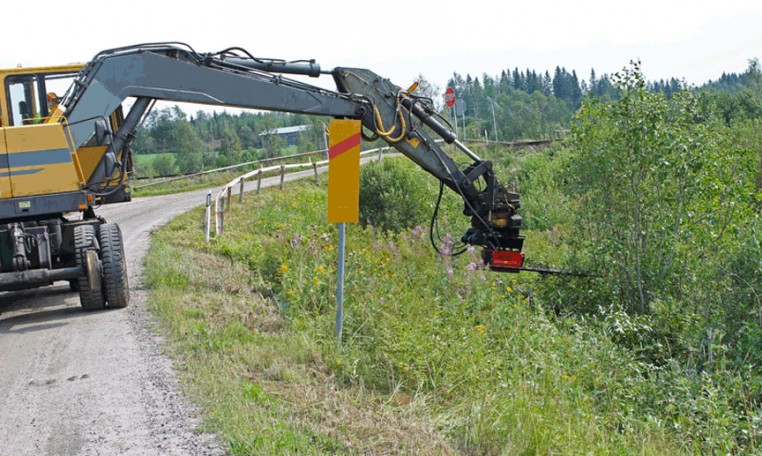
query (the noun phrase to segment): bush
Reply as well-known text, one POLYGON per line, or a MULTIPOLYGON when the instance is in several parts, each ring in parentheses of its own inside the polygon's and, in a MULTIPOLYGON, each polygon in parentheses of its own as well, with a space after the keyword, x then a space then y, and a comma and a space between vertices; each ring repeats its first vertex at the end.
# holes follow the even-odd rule
POLYGON ((405 162, 395 159, 385 159, 380 162, 370 163, 362 168, 360 179, 360 221, 364 226, 371 225, 382 229, 396 232, 411 228, 417 225, 426 224, 425 214, 430 213, 432 209, 429 203, 435 190, 436 181, 422 171, 405 162))
POLYGON ((153 177, 156 175, 156 171, 154 169, 153 165, 150 161, 144 160, 134 160, 134 174, 139 177, 153 177))
POLYGON ((735 232, 748 216, 749 172, 752 167, 747 155, 728 146, 726 138, 716 125, 700 121, 695 94, 687 90, 668 98, 646 90, 644 78, 637 65, 614 77, 621 95, 617 102, 608 104, 597 102, 586 103, 581 110, 571 143, 575 151, 569 166, 570 182, 567 186, 568 196, 579 204, 574 219, 578 232, 574 237, 579 251, 588 253, 589 267, 608 277, 609 289, 592 307, 614 300, 632 313, 650 313, 654 301, 673 297, 695 303, 715 300, 710 265, 715 250, 726 245, 732 247, 735 232))
POLYGON ((174 155, 170 154, 160 154, 153 160, 153 167, 157 175, 162 176, 170 176, 178 174, 179 171, 176 163, 174 155))

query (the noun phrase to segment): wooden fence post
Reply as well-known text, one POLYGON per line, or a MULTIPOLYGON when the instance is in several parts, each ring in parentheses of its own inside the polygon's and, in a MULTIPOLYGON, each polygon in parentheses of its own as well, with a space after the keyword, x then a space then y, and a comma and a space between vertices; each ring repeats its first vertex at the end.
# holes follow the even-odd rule
POLYGON ((285 186, 285 172, 286 168, 285 165, 281 165, 281 173, 280 186, 280 190, 284 190, 285 186))
POLYGON ((312 162, 311 161, 314 172, 315 180, 316 185, 319 185, 319 179, 318 174, 317 163, 316 162, 312 162))
POLYGON ((244 189, 244 179, 242 176, 240 179, 239 199, 239 203, 242 203, 243 201, 244 189))
POLYGON ((229 187, 227 189, 227 205, 225 206, 230 207, 231 205, 232 189, 233 188, 229 187))
POLYGON ((259 194, 261 189, 262 177, 262 169, 260 166, 260 169, 258 173, 258 177, 257 190, 256 189, 257 194, 259 194))
POLYGON ((225 204, 225 200, 224 195, 222 198, 218 198, 218 210, 217 217, 219 222, 218 236, 222 235, 224 231, 224 220, 225 204))

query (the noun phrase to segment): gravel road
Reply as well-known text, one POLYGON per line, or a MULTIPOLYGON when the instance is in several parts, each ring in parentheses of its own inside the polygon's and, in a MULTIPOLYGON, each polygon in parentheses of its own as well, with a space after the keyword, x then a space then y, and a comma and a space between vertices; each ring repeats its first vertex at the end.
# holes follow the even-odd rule
MULTIPOLYGON (((151 230, 177 215, 203 203, 207 190, 175 195, 136 199, 131 202, 103 207, 98 214, 121 226, 127 253, 132 304, 126 309, 86 312, 81 311, 77 294, 70 291, 67 282, 57 282, 54 287, 0 294, 0 455, 210 455, 226 453, 215 436, 198 432, 200 421, 194 408, 179 391, 171 360, 163 353, 162 340, 152 329, 153 318, 146 308, 147 293, 142 284, 142 260, 148 248, 151 230)), ((312 175, 310 170, 285 176, 289 180, 312 175)), ((277 177, 263 180, 263 186, 278 185, 277 177)))

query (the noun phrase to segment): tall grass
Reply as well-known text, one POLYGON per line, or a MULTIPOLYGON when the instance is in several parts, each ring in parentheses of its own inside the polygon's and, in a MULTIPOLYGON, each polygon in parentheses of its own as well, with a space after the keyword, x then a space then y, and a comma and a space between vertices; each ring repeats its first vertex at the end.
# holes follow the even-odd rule
MULTIPOLYGON (((208 429, 221 433, 233 454, 325 453, 410 454, 668 454, 737 449, 731 425, 740 423, 729 411, 713 381, 708 380, 699 392, 675 370, 642 365, 634 354, 618 345, 609 325, 579 318, 561 318, 535 302, 532 291, 543 279, 529 276, 497 275, 479 268, 478 252, 471 251, 455 259, 435 256, 423 227, 396 232, 353 226, 348 229, 345 338, 340 350, 333 338, 336 230, 325 222, 325 189, 304 183, 281 192, 267 191, 226 215, 226 235, 207 246, 203 242, 199 210, 180 217, 158 233, 145 268, 153 292, 150 303, 172 343, 190 393, 202 405, 208 429)), ((553 233, 545 231, 529 233, 528 252, 548 252, 553 233)))

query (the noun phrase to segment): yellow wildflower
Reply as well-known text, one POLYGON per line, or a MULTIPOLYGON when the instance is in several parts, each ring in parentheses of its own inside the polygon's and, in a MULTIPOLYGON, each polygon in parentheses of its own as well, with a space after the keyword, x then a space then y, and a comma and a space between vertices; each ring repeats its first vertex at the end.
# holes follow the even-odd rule
POLYGON ((476 326, 475 327, 476 331, 483 335, 486 333, 486 326, 484 325, 478 325, 476 326))
POLYGON ((282 273, 285 274, 288 270, 288 266, 285 264, 281 264, 279 268, 282 273))

